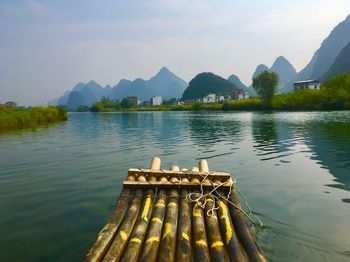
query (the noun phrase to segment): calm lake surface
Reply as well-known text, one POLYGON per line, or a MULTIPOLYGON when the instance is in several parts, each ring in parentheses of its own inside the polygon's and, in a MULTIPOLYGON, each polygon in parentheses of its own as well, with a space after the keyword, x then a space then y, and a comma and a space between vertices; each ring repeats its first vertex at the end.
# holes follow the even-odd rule
POLYGON ((148 167, 152 155, 161 156, 163 168, 176 164, 187 168, 197 165, 198 159, 208 159, 210 170, 227 171, 235 176, 252 209, 257 213, 265 224, 265 228, 257 233, 257 238, 269 261, 350 261, 350 112, 245 113, 199 112, 143 112, 139 113, 70 113, 69 121, 44 128, 0 134, 0 261, 81 261, 107 219, 112 210, 128 168, 133 167, 148 167))

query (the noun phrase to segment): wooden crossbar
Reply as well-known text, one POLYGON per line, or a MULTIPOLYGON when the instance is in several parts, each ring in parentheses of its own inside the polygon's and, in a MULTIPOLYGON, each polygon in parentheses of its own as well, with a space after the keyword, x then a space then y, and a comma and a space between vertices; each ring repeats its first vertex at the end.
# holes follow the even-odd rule
MULTIPOLYGON (((200 187, 200 183, 198 182, 180 182, 160 181, 124 181, 123 184, 124 187, 155 187, 174 188, 174 187, 181 188, 196 188, 200 187)), ((220 185, 219 183, 211 183, 207 181, 203 183, 202 182, 202 187, 205 188, 212 188, 216 187, 220 185)), ((220 188, 229 188, 233 182, 232 179, 226 183, 220 186, 220 188)))
POLYGON ((203 179, 206 175, 208 180, 209 179, 213 181, 216 180, 226 181, 231 178, 231 177, 230 173, 220 172, 212 172, 208 173, 204 172, 184 171, 159 170, 144 169, 140 169, 132 168, 128 170, 128 175, 132 175, 139 176, 139 175, 161 177, 169 177, 190 178, 197 178, 201 180, 202 179, 203 179))

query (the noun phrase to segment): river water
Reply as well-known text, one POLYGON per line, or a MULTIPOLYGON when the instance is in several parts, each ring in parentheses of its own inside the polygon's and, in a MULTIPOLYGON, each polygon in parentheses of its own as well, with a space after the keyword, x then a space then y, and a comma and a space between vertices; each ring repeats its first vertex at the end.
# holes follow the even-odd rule
POLYGON ((265 227, 256 233, 260 245, 269 261, 350 261, 350 112, 233 113, 219 112, 157 112, 123 113, 71 113, 67 122, 33 130, 16 131, 0 134, 0 261, 81 261, 112 210, 128 168, 133 167, 148 167, 151 157, 156 155, 162 158, 162 168, 174 164, 189 168, 196 165, 199 159, 207 159, 211 170, 230 172, 237 180, 239 188, 245 195, 251 207, 264 223, 265 227))

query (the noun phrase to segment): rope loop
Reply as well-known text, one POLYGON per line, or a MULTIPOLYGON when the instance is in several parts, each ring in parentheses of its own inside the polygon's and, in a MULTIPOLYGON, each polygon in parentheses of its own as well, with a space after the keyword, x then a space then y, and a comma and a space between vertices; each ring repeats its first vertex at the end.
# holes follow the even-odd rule
POLYGON ((215 212, 221 207, 217 204, 220 199, 222 199, 239 210, 243 215, 247 217, 252 224, 258 228, 262 228, 263 224, 259 217, 253 213, 244 195, 239 189, 237 185, 237 182, 234 178, 233 181, 227 181, 219 183, 216 185, 214 185, 214 182, 207 177, 212 173, 205 173, 200 182, 200 193, 194 192, 188 193, 187 198, 188 202, 194 202, 204 210, 208 201, 212 201, 213 205, 206 212, 207 216, 212 216, 216 214, 215 212), (244 202, 244 204, 248 211, 244 211, 240 206, 234 203, 229 199, 234 189, 237 189, 244 202), (209 193, 205 194, 204 192, 203 185, 206 181, 213 185, 213 189, 209 193), (223 195, 217 190, 224 185, 229 185, 229 191, 227 195, 223 195))

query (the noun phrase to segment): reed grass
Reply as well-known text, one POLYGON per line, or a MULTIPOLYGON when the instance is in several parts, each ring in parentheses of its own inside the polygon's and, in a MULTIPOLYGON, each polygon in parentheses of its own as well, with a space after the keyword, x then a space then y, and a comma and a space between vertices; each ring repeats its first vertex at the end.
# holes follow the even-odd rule
POLYGON ((9 129, 13 129, 34 128, 40 125, 45 125, 56 122, 60 121, 64 121, 68 119, 68 116, 66 111, 58 107, 51 106, 45 107, 34 107, 30 108, 16 107, 12 107, 0 105, 0 131, 9 129))

